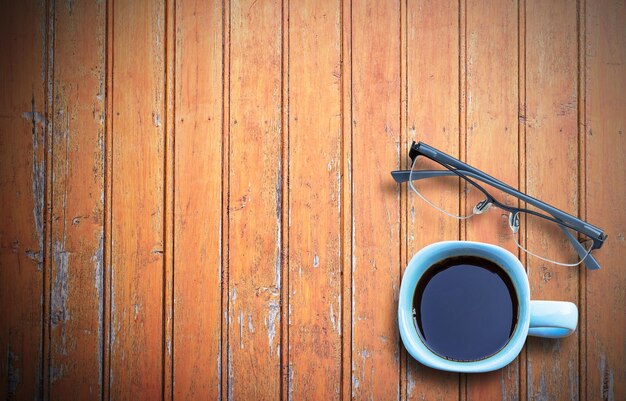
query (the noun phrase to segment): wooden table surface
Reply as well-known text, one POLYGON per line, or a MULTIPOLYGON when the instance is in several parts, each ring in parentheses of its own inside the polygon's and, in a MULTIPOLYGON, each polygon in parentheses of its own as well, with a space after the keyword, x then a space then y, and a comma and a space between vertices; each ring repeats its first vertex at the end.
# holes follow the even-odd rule
MULTIPOLYGON (((28 1, 1 1, 0 24, 0 396, 9 399, 273 399, 626 400, 626 106, 626 6, 623 1, 524 0, 508 1, 263 1, 28 1), (427 243, 461 238, 497 244, 518 254, 528 270, 533 298, 576 302, 580 314, 578 331, 564 340, 530 339, 518 358, 506 368, 489 374, 463 375, 430 370, 409 357, 398 335, 396 312, 401 276, 409 258, 427 243), (462 223, 438 213, 391 179, 389 171, 408 166, 407 150, 413 139, 428 143, 607 231, 609 239, 596 254, 602 270, 554 266, 521 254, 507 234, 506 216, 496 210, 462 223)), ((522 239, 552 255, 564 252, 556 242, 541 242, 530 234, 522 239)), ((464 193, 454 193, 444 199, 453 208, 472 208, 464 193)))

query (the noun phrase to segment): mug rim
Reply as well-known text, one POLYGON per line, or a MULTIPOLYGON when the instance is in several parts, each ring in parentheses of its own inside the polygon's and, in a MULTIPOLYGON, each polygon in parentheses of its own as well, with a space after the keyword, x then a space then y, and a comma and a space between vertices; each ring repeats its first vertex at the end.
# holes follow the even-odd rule
POLYGON ((398 306, 398 319, 401 337, 406 349, 416 360, 429 367, 441 370, 465 373, 474 373, 492 371, 507 365, 515 359, 521 350, 527 337, 530 321, 530 289, 527 275, 520 261, 510 251, 495 245, 470 241, 444 241, 431 244, 423 248, 415 254, 409 263, 402 278, 398 306), (419 335, 413 321, 412 307, 414 291, 419 280, 430 267, 441 260, 455 256, 478 256, 489 260, 495 263, 509 275, 518 299, 518 320, 514 331, 506 345, 498 352, 484 359, 469 362, 448 360, 436 354, 428 348, 419 335))

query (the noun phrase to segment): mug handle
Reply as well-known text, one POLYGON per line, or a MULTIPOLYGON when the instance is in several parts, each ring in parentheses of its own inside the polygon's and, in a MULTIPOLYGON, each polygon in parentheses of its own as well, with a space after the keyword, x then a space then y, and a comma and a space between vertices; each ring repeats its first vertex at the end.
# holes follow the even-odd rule
POLYGON ((560 338, 565 337, 574 332, 577 326, 578 316, 578 310, 575 304, 570 302, 556 301, 548 301, 532 300, 530 303, 530 323, 528 335, 532 336, 548 338, 560 338))

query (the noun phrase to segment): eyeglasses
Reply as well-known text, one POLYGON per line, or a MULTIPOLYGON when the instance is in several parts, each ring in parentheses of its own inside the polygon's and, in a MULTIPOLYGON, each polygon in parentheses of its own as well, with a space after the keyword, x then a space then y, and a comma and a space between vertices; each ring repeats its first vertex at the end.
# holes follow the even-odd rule
POLYGON ((523 193, 485 173, 422 142, 417 143, 413 142, 409 154, 412 164, 411 170, 392 171, 392 176, 397 183, 407 182, 413 191, 428 204, 446 215, 458 219, 465 219, 485 213, 492 205, 508 212, 509 234, 519 248, 529 254, 542 260, 564 266, 577 266, 584 261, 587 268, 593 270, 601 268, 592 254, 593 250, 601 248, 607 237, 603 230, 537 199, 523 193), (468 204, 476 205, 466 212, 459 210, 458 190, 462 190, 467 194, 468 204), (525 225, 527 239, 522 246, 520 239, 520 223, 525 225), (526 203, 524 208, 513 206, 514 200, 510 196, 526 203))

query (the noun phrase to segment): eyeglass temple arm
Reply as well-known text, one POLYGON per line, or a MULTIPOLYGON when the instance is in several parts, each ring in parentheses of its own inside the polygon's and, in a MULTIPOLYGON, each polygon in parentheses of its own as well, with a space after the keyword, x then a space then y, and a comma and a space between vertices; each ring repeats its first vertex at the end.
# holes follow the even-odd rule
MULTIPOLYGON (((397 171, 392 171, 391 174, 394 180, 398 183, 408 182, 411 176, 413 180, 417 180, 436 177, 449 176, 459 176, 453 172, 449 170, 425 170, 413 171, 412 175, 410 170, 399 170, 397 171)), ((463 170, 458 170, 465 175, 474 178, 483 180, 489 183, 489 182, 485 177, 479 176, 469 171, 463 170)))
POLYGON ((596 260, 590 252, 582 246, 574 236, 563 226, 559 224, 559 227, 570 241, 573 246, 576 250, 579 256, 588 269, 592 270, 596 270, 600 269, 600 266, 596 260))

